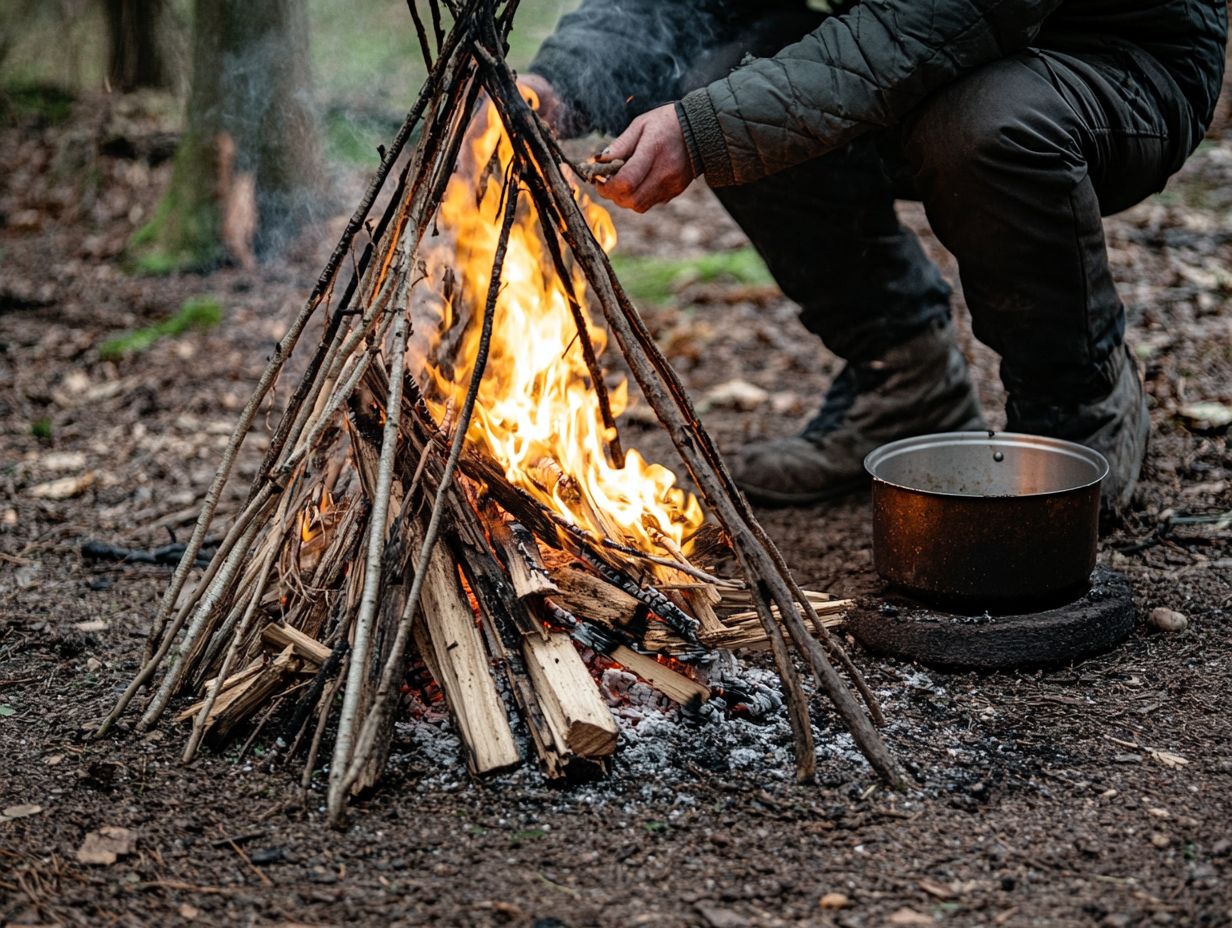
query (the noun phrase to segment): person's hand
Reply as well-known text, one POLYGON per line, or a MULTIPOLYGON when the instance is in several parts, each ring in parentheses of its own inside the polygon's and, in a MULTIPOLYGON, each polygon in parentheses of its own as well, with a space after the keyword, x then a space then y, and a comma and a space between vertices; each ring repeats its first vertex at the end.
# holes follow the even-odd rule
POLYGON ((519 89, 530 104, 549 127, 558 134, 563 130, 567 115, 567 108, 551 84, 542 76, 535 74, 519 75, 518 81, 519 89))
POLYGON ((598 158, 600 162, 623 159, 626 163, 618 172, 595 186, 600 195, 618 205, 642 213, 655 205, 669 201, 684 191, 695 176, 686 143, 673 104, 666 104, 637 117, 624 132, 607 147, 598 158))

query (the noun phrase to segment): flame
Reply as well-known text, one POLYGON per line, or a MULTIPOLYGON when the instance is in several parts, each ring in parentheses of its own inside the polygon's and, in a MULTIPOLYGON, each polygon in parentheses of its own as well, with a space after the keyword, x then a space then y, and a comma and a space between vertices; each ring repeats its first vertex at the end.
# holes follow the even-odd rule
MULTIPOLYGON (((659 549, 661 535, 680 546, 701 524, 704 516, 695 497, 677 486, 677 476, 666 467, 645 461, 634 449, 626 451, 624 468, 612 466, 604 449, 609 441, 581 349, 565 289, 542 239, 539 217, 524 194, 508 243, 487 364, 467 438, 501 464, 509 480, 561 515, 587 530, 648 551, 659 549)), ((427 390, 437 419, 462 406, 479 346, 481 319, 504 207, 504 186, 513 149, 494 108, 487 106, 472 123, 458 170, 448 184, 437 219, 438 234, 424 251, 441 323, 426 364, 431 380, 427 390), (459 319, 467 326, 455 347, 445 351, 441 341, 459 319)), ((599 243, 609 252, 617 239, 609 214, 579 190, 574 193, 599 243)), ((574 272, 573 288, 584 311, 597 355, 606 347, 606 332, 589 318, 584 277, 574 272)), ((627 406, 627 382, 623 379, 609 393, 614 416, 627 406)))
POLYGON ((300 514, 300 530, 301 542, 306 544, 319 535, 335 520, 336 516, 330 517, 334 506, 332 495, 327 488, 321 487, 319 500, 315 505, 310 503, 300 514))

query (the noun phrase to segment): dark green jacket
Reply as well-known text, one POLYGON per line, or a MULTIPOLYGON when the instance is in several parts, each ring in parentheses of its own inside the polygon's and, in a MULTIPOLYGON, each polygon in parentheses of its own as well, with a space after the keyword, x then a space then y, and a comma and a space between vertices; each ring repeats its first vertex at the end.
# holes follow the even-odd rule
POLYGON ((1159 106, 1178 110, 1164 115, 1195 146, 1209 121, 1222 78, 1228 9, 1224 0, 856 0, 771 57, 747 60, 724 77, 686 94, 685 78, 693 61, 709 47, 741 37, 741 30, 771 9, 789 5, 745 0, 585 0, 577 11, 562 18, 556 33, 545 42, 530 69, 550 80, 574 113, 570 132, 596 129, 616 134, 637 114, 684 95, 678 111, 711 186, 745 183, 824 154, 871 130, 894 125, 931 92, 980 65, 1032 47, 1108 53, 1141 72, 1158 90, 1159 106))

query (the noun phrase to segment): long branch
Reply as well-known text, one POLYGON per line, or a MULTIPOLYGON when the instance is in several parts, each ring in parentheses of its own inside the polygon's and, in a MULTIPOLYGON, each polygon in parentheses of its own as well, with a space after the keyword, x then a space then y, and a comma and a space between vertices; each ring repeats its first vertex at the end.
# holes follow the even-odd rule
MULTIPOLYGON (((401 671, 403 653, 416 615, 423 584, 428 574, 428 564, 438 539, 447 496, 467 435, 490 352, 491 338, 507 246, 517 209, 519 186, 518 171, 514 168, 507 183, 504 215, 491 269, 479 343, 470 380, 446 463, 436 490, 431 513, 415 569, 414 577, 394 642, 389 654, 356 751, 340 788, 344 795, 358 776, 373 746, 376 735, 383 727, 393 684, 401 671)), ((330 811, 331 821, 338 822, 342 809, 331 804, 330 811)))

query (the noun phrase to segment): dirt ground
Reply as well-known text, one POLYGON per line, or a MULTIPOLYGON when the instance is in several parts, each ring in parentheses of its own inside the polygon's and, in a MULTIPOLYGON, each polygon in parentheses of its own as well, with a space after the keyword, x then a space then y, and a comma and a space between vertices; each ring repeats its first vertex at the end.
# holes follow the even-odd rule
MULTIPOLYGON (((549 788, 528 773, 479 784, 441 771, 409 738, 397 743, 390 779, 341 832, 323 826, 319 790, 302 796, 295 771, 267 770, 260 751, 205 756, 187 768, 176 763, 184 733, 168 722, 146 736, 85 737, 129 679, 170 568, 85 562, 79 548, 87 537, 144 548, 186 536, 230 425, 287 319, 312 283, 341 223, 322 223, 287 260, 263 270, 145 279, 124 275, 115 258, 167 173, 153 148, 97 149, 110 115, 87 99, 63 125, 7 124, 0 137, 0 663, 0 918, 12 924, 711 926, 836 925, 1232 925, 1232 545, 1228 526, 1209 517, 1232 510, 1232 464, 1227 427, 1201 421, 1192 404, 1232 402, 1232 139, 1211 138, 1161 195, 1107 222, 1109 245, 1152 401, 1153 444, 1133 516, 1102 543, 1100 561, 1131 577, 1140 619, 1132 637, 1116 651, 1063 668, 984 675, 944 673, 852 651, 885 705, 888 741, 920 779, 913 793, 889 794, 844 743, 840 722, 817 699, 820 783, 796 787, 785 769, 736 768, 708 747, 705 729, 668 751, 656 776, 621 772, 588 787, 549 788), (226 308, 221 326, 162 340, 140 354, 104 361, 105 339, 162 318, 201 294, 226 308), (87 833, 111 825, 136 833, 136 850, 111 865, 86 865, 75 857, 87 833), (1160 606, 1185 614, 1189 627, 1171 635, 1151 629, 1145 616, 1160 606), (58 478, 79 482, 71 499, 38 499, 34 488, 58 478)), ((683 285, 666 305, 646 308, 649 322, 702 405, 707 423, 726 448, 762 434, 789 432, 814 407, 837 362, 799 328, 790 305, 774 292, 742 285, 683 285)), ((805 511, 765 511, 765 522, 806 586, 845 595, 874 592, 867 494, 805 511)), ((743 241, 705 190, 695 188, 667 209, 618 220, 626 253, 688 257, 743 241)), ((983 398, 995 424, 1001 400, 992 353, 968 340, 983 398)), ((671 461, 667 442, 634 414, 626 434, 653 456, 671 461)), ((918 206, 902 211, 953 280, 954 265, 929 235, 918 206)))

